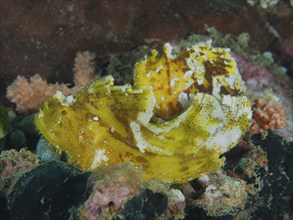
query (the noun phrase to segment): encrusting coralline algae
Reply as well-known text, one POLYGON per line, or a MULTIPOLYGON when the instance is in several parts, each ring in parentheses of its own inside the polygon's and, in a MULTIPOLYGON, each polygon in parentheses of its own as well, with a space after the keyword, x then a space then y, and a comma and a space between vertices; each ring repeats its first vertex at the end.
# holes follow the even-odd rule
POLYGON ((211 41, 205 41, 181 50, 178 54, 174 54, 170 43, 164 44, 162 53, 153 50, 151 55, 136 64, 134 72, 134 85, 115 86, 112 77, 108 76, 94 82, 73 96, 64 96, 61 92, 57 92, 40 110, 35 119, 36 126, 44 136, 58 151, 67 153, 68 162, 84 170, 92 170, 102 164, 110 165, 122 162, 131 162, 143 168, 145 180, 156 179, 167 181, 173 183, 182 183, 198 177, 200 174, 219 169, 224 164, 224 158, 218 157, 237 144, 249 127, 252 114, 250 103, 245 95, 245 87, 237 68, 235 60, 231 57, 229 49, 211 47, 211 41), (156 123, 154 118, 161 118, 161 123, 156 123))

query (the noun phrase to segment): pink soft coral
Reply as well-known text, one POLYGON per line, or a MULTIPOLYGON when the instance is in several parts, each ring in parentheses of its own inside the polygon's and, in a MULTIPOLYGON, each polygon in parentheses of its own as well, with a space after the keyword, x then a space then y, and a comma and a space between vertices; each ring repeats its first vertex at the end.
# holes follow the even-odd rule
POLYGON ((96 56, 94 53, 90 53, 89 51, 84 51, 86 52, 78 52, 75 59, 75 63, 73 71, 74 71, 74 79, 75 87, 77 87, 80 89, 89 84, 94 78, 95 80, 95 69, 94 60, 96 56))
POLYGON ((18 76, 16 80, 7 88, 7 98, 12 102, 16 104, 17 110, 18 112, 34 111, 40 108, 50 95, 51 96, 58 90, 62 91, 65 95, 74 94, 95 79, 95 73, 94 64, 95 54, 85 51, 87 52, 78 52, 75 59, 74 74, 74 80, 75 86, 69 89, 67 85, 57 83, 53 84, 49 84, 37 74, 29 78, 29 80, 22 76, 18 76))
POLYGON ((32 111, 37 109, 41 107, 48 97, 52 95, 58 90, 62 91, 66 94, 70 94, 70 89, 66 85, 62 84, 48 84, 46 80, 42 79, 37 73, 36 75, 32 76, 29 80, 22 76, 18 76, 16 80, 7 88, 7 97, 11 102, 15 103, 17 107, 17 111, 21 112, 32 111))
POLYGON ((251 133, 262 133, 266 130, 273 130, 283 128, 286 124, 286 114, 282 107, 278 104, 274 102, 263 99, 256 99, 255 102, 253 117, 253 123, 250 129, 251 133))

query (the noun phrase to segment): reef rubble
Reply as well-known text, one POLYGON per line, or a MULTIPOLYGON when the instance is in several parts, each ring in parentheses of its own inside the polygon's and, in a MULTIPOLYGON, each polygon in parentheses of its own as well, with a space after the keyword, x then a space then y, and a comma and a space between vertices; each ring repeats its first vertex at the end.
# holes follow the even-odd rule
MULTIPOLYGON (((201 219, 268 218, 273 215, 275 219, 293 216, 292 208, 288 200, 292 199, 292 126, 292 102, 290 94, 292 83, 282 68, 276 64, 269 53, 261 53, 249 49, 249 38, 246 34, 236 37, 224 35, 207 26, 208 36, 194 34, 174 45, 171 51, 169 43, 161 50, 145 46, 126 53, 125 56, 140 62, 129 64, 123 54, 113 55, 112 62, 103 70, 106 76, 114 69, 130 69, 135 72, 134 87, 113 85, 112 77, 103 77, 90 84, 92 80, 100 77, 100 72, 95 71, 94 55, 88 52, 85 59, 81 58, 82 54, 78 54, 74 71, 75 77, 81 68, 86 72, 86 80, 75 80, 75 87, 70 88, 64 85, 70 92, 67 96, 59 92, 38 104, 18 107, 18 111, 35 111, 45 103, 38 113, 20 117, 18 112, 2 107, 0 116, 7 119, 1 124, 0 187, 0 200, 5 205, 0 208, 0 219, 51 218, 65 217, 76 219, 201 219), (231 67, 217 82, 224 88, 217 90, 216 79, 205 82, 205 78, 171 80, 165 89, 160 90, 160 76, 182 65, 182 60, 176 58, 176 54, 183 55, 198 64, 196 68, 190 64, 190 69, 197 73, 206 61, 203 48, 197 55, 192 55, 194 42, 206 42, 198 45, 210 48, 206 38, 212 39, 217 48, 213 52, 224 56, 227 61, 222 63, 215 57, 211 63, 221 64, 220 70, 224 71, 227 66, 231 67), (195 111, 191 118, 202 122, 204 116, 211 120, 205 120, 205 125, 224 123, 223 130, 231 134, 235 125, 242 126, 235 141, 225 145, 225 150, 217 149, 214 154, 199 152, 182 148, 178 150, 176 146, 183 146, 181 141, 205 126, 194 126, 188 117, 188 124, 181 115, 195 111), (103 143, 106 148, 94 149, 93 142, 98 135, 97 131, 103 131, 103 143), (210 113, 220 106, 226 118, 219 120, 218 116, 213 118, 210 113), (192 162, 195 158, 199 161, 215 162, 216 166, 198 166, 192 162), (168 102, 176 100, 167 106, 162 97, 173 87, 172 95, 165 98, 168 102), (7 146, 19 139, 23 140, 17 144, 17 150, 12 150, 7 146), (185 103, 178 101, 178 96, 184 92, 188 98, 185 103), (167 134, 176 126, 181 127, 175 123, 185 125, 175 133, 167 134), (231 44, 231 53, 218 48, 227 46, 231 44), (229 71, 233 71, 237 80, 231 82, 229 71), (176 158, 171 164, 161 158, 176 158), (168 63, 169 69, 160 68, 161 63, 168 63), (32 139, 40 140, 38 144, 30 145, 32 139), (79 150, 75 143, 86 143, 79 150), (129 123, 128 127, 122 127, 120 121, 129 123), (94 104, 85 105, 91 102, 99 102, 98 109, 94 104), (172 140, 165 146, 164 138, 172 140), (202 104, 203 110, 193 111, 202 104), (154 91, 148 86, 154 82, 154 91), (156 162, 153 166, 148 167, 152 160, 156 162), (44 138, 36 131, 36 127, 40 130, 44 138), (120 149, 113 148, 118 142, 120 149), (95 154, 88 154, 87 148, 95 154), (234 65, 238 66, 239 72, 235 70, 234 65), (70 116, 68 120, 62 120, 66 116, 70 116), (21 148, 29 145, 29 150, 21 148), (99 98, 106 96, 100 103, 99 98), (34 117, 36 126, 31 122, 34 117), (251 107, 249 101, 256 104, 251 107), (13 135, 16 131, 22 135, 13 135), (125 148, 125 154, 119 154, 125 148), (248 129, 252 118, 252 126, 248 129), (69 138, 73 144, 69 146, 69 138), (135 150, 128 146, 136 146, 135 150), (214 86, 211 90, 209 83, 214 86), (141 140, 148 140, 147 144, 141 140), (153 118, 153 112, 157 113, 153 118)), ((222 140, 214 137, 208 142, 208 134, 204 131, 198 133, 202 140, 210 143, 209 147, 196 139, 197 146, 206 149, 219 146, 222 140)), ((35 86, 23 77, 22 80, 28 88, 21 95, 25 97, 27 92, 38 92, 38 83, 47 89, 53 86, 40 78, 35 86)), ((120 83, 132 83, 131 76, 125 76, 120 83)), ((171 79, 176 79, 181 75, 177 73, 171 79)), ((185 71, 187 64, 183 62, 183 66, 185 71)), ((221 132, 215 128, 213 132, 221 132)))

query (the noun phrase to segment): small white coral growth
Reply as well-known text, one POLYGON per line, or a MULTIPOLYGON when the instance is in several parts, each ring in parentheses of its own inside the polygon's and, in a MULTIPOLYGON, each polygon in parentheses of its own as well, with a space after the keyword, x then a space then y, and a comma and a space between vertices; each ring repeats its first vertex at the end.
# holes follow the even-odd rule
POLYGON ((66 85, 62 84, 48 84, 46 80, 42 79, 37 73, 36 75, 32 76, 29 80, 22 76, 18 76, 14 82, 7 88, 7 97, 11 102, 15 103, 17 107, 17 111, 21 112, 32 111, 40 108, 49 96, 53 95, 57 90, 59 90, 66 94, 70 94, 70 89, 66 85))
POLYGON ((64 84, 54 83, 56 84, 48 84, 46 80, 42 79, 40 75, 36 74, 28 79, 22 76, 18 76, 14 81, 7 89, 7 98, 12 102, 16 104, 17 110, 19 112, 34 111, 40 108, 47 99, 48 97, 53 95, 58 90, 62 91, 66 95, 74 94, 95 79, 95 71, 94 64, 95 54, 87 51, 83 52, 78 52, 75 59, 74 72, 74 80, 75 86, 72 88, 68 88, 68 86, 64 84))

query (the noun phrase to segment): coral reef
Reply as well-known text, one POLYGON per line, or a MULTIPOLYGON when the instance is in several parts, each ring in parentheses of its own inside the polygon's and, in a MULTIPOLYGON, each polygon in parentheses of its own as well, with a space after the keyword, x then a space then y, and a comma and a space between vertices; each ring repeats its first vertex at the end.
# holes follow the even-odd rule
MULTIPOLYGON (((141 170, 130 164, 122 164, 111 166, 100 166, 91 173, 82 173, 63 162, 56 161, 25 168, 12 184, 9 191, 6 177, 0 179, 5 185, 4 191, 6 195, 7 211, 1 205, 0 210, 5 211, 7 216, 12 219, 42 219, 46 217, 54 218, 93 219, 184 219, 185 198, 180 190, 172 188, 168 184, 156 181, 143 182, 141 170)), ((284 142, 281 138, 269 133, 265 140, 254 136, 249 151, 233 164, 230 160, 235 161, 235 157, 228 156, 229 166, 225 165, 228 175, 223 171, 218 171, 203 175, 198 179, 179 187, 184 192, 187 202, 188 219, 198 219, 194 217, 196 211, 190 207, 201 207, 208 215, 199 219, 216 219, 229 218, 239 212, 234 218, 238 218, 244 215, 254 220, 257 216, 264 216, 260 219, 268 219, 272 214, 272 209, 279 211, 277 216, 281 218, 293 214, 286 199, 292 191, 292 184, 290 178, 293 170, 290 166, 293 151, 292 144, 284 142), (268 212, 264 211, 271 207, 268 212), (260 148, 253 145, 260 145, 260 148), (268 151, 268 158, 265 152, 268 151), (185 189, 189 187, 189 192, 185 189)), ((14 178, 19 170, 11 169, 9 176, 14 178)))
POLYGON ((275 129, 279 129, 283 128, 286 124, 287 119, 286 118, 286 114, 282 107, 279 103, 272 101, 259 98, 261 99, 256 99, 255 102, 253 109, 253 121, 252 125, 250 129, 250 132, 255 133, 262 133, 266 130, 269 130, 274 131, 275 129))
POLYGON ((185 197, 181 191, 177 189, 172 189, 168 191, 167 190, 167 194, 165 191, 165 195, 167 196, 168 200, 168 202, 166 210, 158 219, 158 220, 162 219, 173 219, 175 220, 180 219, 184 219, 185 215, 185 209, 186 205, 185 201, 185 197))
POLYGON ((275 130, 276 133, 284 137, 286 140, 291 141, 293 140, 292 134, 293 130, 293 95, 292 90, 293 82, 286 73, 286 69, 276 64, 273 58, 271 53, 267 52, 262 54, 254 52, 251 54, 243 52, 233 52, 238 65, 240 73, 245 81, 247 89, 247 95, 251 101, 261 99, 270 100, 275 106, 277 102, 281 109, 280 111, 284 112, 282 120, 286 120, 285 125, 282 129, 275 130))
MULTIPOLYGON (((136 166, 140 166, 146 171, 145 180, 154 178, 168 181, 172 183, 183 183, 199 175, 180 177, 178 172, 184 173, 184 170, 175 171, 174 176, 160 176, 167 166, 156 166, 157 174, 148 167, 150 160, 154 160, 153 153, 158 153, 157 145, 145 129, 158 129, 161 125, 165 129, 172 124, 186 122, 177 118, 199 105, 210 113, 211 98, 206 103, 207 95, 200 103, 199 94, 203 92, 216 98, 222 104, 224 96, 232 93, 232 97, 242 97, 245 89, 240 77, 234 88, 240 85, 240 89, 231 89, 227 79, 234 65, 234 78, 239 77, 235 59, 248 90, 248 97, 256 102, 253 108, 253 122, 250 133, 255 133, 278 129, 287 124, 286 129, 290 132, 290 102, 285 94, 289 92, 290 82, 285 80, 284 69, 276 64, 271 53, 267 52, 263 54, 248 48, 249 35, 243 33, 236 38, 217 32, 214 28, 206 27, 210 36, 192 35, 186 40, 174 45, 166 44, 162 50, 158 49, 148 53, 150 47, 141 47, 126 54, 114 55, 104 73, 108 74, 113 73, 117 75, 119 84, 131 81, 131 72, 135 71, 134 86, 113 86, 113 79, 108 76, 77 92, 95 78, 94 55, 88 52, 78 53, 75 60, 74 77, 75 86, 69 89, 69 93, 77 96, 65 96, 58 91, 47 103, 56 117, 54 121, 43 119, 47 129, 54 129, 54 124, 66 128, 52 133, 52 139, 45 137, 52 143, 53 137, 61 134, 65 142, 73 137, 68 134, 74 124, 79 124, 74 129, 75 142, 82 146, 90 146, 92 161, 87 158, 90 168, 94 170, 88 183, 86 198, 79 207, 75 205, 70 208, 70 213, 76 217, 90 219, 101 219, 106 217, 143 219, 148 218, 167 219, 183 219, 186 211, 203 210, 209 216, 220 217, 226 215, 234 215, 239 212, 235 217, 260 215, 255 211, 271 205, 278 190, 267 190, 267 184, 278 182, 277 178, 269 177, 270 163, 264 150, 253 145, 248 136, 233 151, 238 152, 236 163, 234 154, 233 163, 229 152, 224 155, 228 160, 223 169, 212 173, 200 175, 200 178, 180 187, 184 193, 168 186, 160 187, 158 181, 154 180, 153 186, 144 186, 140 174, 128 180, 121 177, 132 177, 131 168, 115 164, 122 161, 131 161, 136 166), (145 107, 135 106, 143 113, 139 121, 137 115, 131 116, 140 127, 140 134, 148 144, 135 145, 137 139, 121 141, 122 132, 117 121, 125 121, 120 116, 125 108, 124 103, 132 104, 123 96, 128 96, 135 104, 140 98, 145 107), (107 105, 108 101, 104 99, 94 105, 91 104, 85 108, 89 110, 85 118, 90 121, 85 127, 83 120, 64 120, 68 114, 72 118, 77 109, 84 109, 82 103, 97 102, 91 95, 101 91, 101 96, 113 96, 113 107, 98 111, 98 107, 103 109, 103 104, 107 105), (219 94, 206 83, 199 86, 200 76, 195 74, 191 78, 183 77, 187 71, 199 72, 200 66, 206 71, 203 79, 210 75, 215 76, 220 72, 227 70, 227 75, 218 81, 222 88, 219 94), (108 154, 116 143, 123 147, 132 142, 135 153, 127 148, 122 160, 120 155, 108 154), (94 136, 98 135, 105 137, 105 134, 110 136, 104 144, 105 148, 95 148, 94 136), (93 134, 86 129, 95 130, 98 121, 100 130, 101 123, 109 123, 105 131, 93 134), (213 47, 206 41, 211 37, 216 46, 232 46, 232 52, 213 47), (152 96, 157 99, 152 108, 156 114, 152 115, 149 105, 152 96), (210 74, 204 52, 212 61, 210 74), (139 189, 130 183, 138 178, 139 189), (178 94, 185 93, 187 98, 181 100, 178 94), (205 42, 194 46, 194 39, 205 42), (274 101, 274 95, 280 97, 279 103, 274 101), (169 80, 167 76, 169 71, 174 73, 169 80), (173 97, 168 96, 168 90, 172 91, 173 97), (165 89, 159 89, 163 81, 165 89), (183 55, 187 60, 177 58, 183 55), (230 69, 225 66, 230 61, 230 69), (150 84, 154 89, 148 90, 150 84), (109 116, 112 111, 115 117, 109 116), (197 104, 192 103, 198 98, 197 104), (194 48, 201 52, 197 54, 194 48), (218 69, 220 62, 222 70, 218 69), (75 78, 79 73, 81 78, 75 78), (126 75, 121 79, 121 73, 126 75), (113 137, 119 140, 115 143, 113 137), (150 201, 157 205, 150 205, 150 201), (137 59, 141 60, 135 65, 137 59), (111 166, 98 166, 102 164, 111 166), (92 141, 87 142, 86 138, 92 141)), ((43 162, 65 158, 71 163, 75 164, 69 151, 58 143, 51 144, 41 138, 37 146, 37 152, 43 162)), ((34 128, 24 129, 30 125, 31 117, 25 117, 17 122, 12 129, 2 125, 5 137, 12 137, 16 141, 21 141, 20 136, 34 130, 34 128)), ((2 192, 11 192, 22 175, 31 169, 30 165, 24 172, 11 169, 11 175, 4 177, 1 183, 2 192), (14 172, 18 173, 15 178, 12 178, 14 172)), ((290 40, 283 42, 283 48, 290 57, 290 40)), ((14 211, 18 206, 12 200, 11 194, 9 208, 14 211)), ((199 169, 187 159, 183 167, 194 166, 194 171, 199 169)), ((160 131, 160 143, 167 137, 165 131, 160 131)), ((53 209, 49 216, 54 216, 55 212, 64 214, 64 210, 53 209)), ((43 108, 38 115, 41 119, 46 113, 47 109, 43 108)), ((125 132, 135 133, 134 127, 128 126, 125 132)), ((172 127, 170 136, 179 138, 178 131, 172 133, 172 127)), ((89 154, 82 150, 76 156, 89 154)), ((206 159, 213 162, 214 158, 203 155, 206 159)), ((134 114, 128 109, 124 115, 134 114)), ((198 162, 202 158, 197 154, 195 158, 198 162)), ((175 154, 182 153, 184 149, 180 148, 175 154)), ((287 208, 284 199, 279 201, 287 208)), ((156 159, 162 164, 162 156, 156 159)), ((283 175, 289 175, 286 168, 283 175)), ((24 146, 22 142, 14 146, 24 146)), ((218 165, 207 170, 215 170, 218 165)), ((193 213, 186 218, 194 218, 193 213)), ((274 143, 267 142, 267 147, 274 143)), ((8 111, 4 111, 6 119, 8 111)), ((185 144, 175 142, 180 146, 185 144)), ((166 155, 169 159, 174 156, 166 155)), ((274 171, 274 175, 279 173, 274 171)))
POLYGON ((257 207, 261 204, 261 198, 257 198, 260 191, 264 190, 265 184, 265 175, 269 174, 268 171, 268 160, 266 152, 262 148, 255 146, 249 138, 248 147, 243 148, 243 144, 239 145, 231 151, 227 153, 227 162, 224 169, 207 174, 202 175, 196 180, 180 186, 186 198, 188 209, 204 210, 205 215, 209 220, 208 216, 218 217, 235 215, 239 217, 238 213, 246 212, 247 216, 254 212, 257 207), (240 158, 235 159, 236 155, 242 154, 240 158))
POLYGON ((8 177, 14 175, 15 175, 15 173, 20 171, 23 170, 32 168, 34 165, 38 164, 39 160, 37 156, 31 153, 32 152, 25 149, 23 149, 19 151, 19 152, 14 150, 2 151, 0 155, 0 172, 1 178, 8 177))
POLYGON ((275 78, 274 74, 258 63, 252 62, 250 59, 248 54, 245 54, 235 53, 235 58, 239 66, 239 70, 241 73, 242 77, 248 87, 250 85, 256 86, 256 82, 258 86, 266 86, 270 84, 270 82, 274 80, 275 78))
POLYGON ((64 84, 54 83, 56 84, 48 84, 46 80, 42 79, 40 75, 36 74, 28 79, 19 75, 15 80, 7 89, 7 98, 12 102, 16 104, 16 110, 19 112, 35 111, 39 109, 49 97, 53 95, 58 90, 62 92, 67 95, 76 93, 78 91, 97 77, 94 75, 95 71, 94 66, 94 62, 95 54, 94 54, 87 51, 83 52, 78 52, 75 59, 74 74, 74 79, 75 87, 71 88, 64 84))
MULTIPOLYGON (((86 219, 90 220, 99 219, 169 219, 183 219, 185 203, 183 194, 178 190, 166 187, 158 191, 154 191, 143 181, 141 169, 134 167, 131 163, 118 164, 111 166, 101 166, 90 173, 82 173, 66 163, 59 161, 52 161, 47 163, 39 164, 32 160, 33 166, 24 166, 22 170, 9 169, 9 176, 1 176, 0 183, 0 192, 1 200, 5 206, 0 205, 1 217, 5 211, 6 216, 2 219, 43 219, 47 218, 56 219, 86 219)), ((28 163, 32 156, 37 158, 34 154, 27 158, 21 158, 28 163)), ((4 156, 11 155, 15 156, 18 152, 8 152, 4 156)), ((160 185, 160 183, 154 183, 153 184, 160 185)))
POLYGON ((131 1, 126 4, 118 1, 105 1, 95 2, 86 0, 79 3, 49 3, 51 7, 33 0, 18 4, 4 3, 4 16, 11 17, 1 25, 4 39, 2 70, 0 83, 3 99, 4 90, 17 73, 28 74, 34 71, 41 74, 30 78, 18 77, 9 89, 14 92, 9 99, 17 105, 17 114, 0 105, 0 150, 28 146, 35 155, 26 150, 16 151, 3 151, 0 157, 0 219, 136 219, 292 219, 293 171, 292 167, 293 145, 286 140, 293 140, 293 115, 292 82, 281 65, 286 66, 288 75, 292 74, 292 37, 288 31, 288 25, 292 20, 293 1, 266 0, 226 1, 201 1, 188 3, 172 0, 167 3, 131 1), (178 39, 191 30, 203 31, 203 23, 217 25, 223 33, 218 32, 215 28, 206 26, 206 35, 193 34, 178 43, 166 44, 161 48, 162 42, 178 39), (97 58, 90 52, 77 53, 73 70, 70 61, 78 49, 90 49, 98 54, 97 58), (36 115, 35 121, 42 135, 32 125, 33 114, 39 107, 45 104, 36 115), (74 74, 73 85, 48 83, 71 81, 71 69, 74 74), (149 44, 126 52, 130 48, 135 48, 138 42, 149 44), (92 82, 101 73, 109 77, 92 82), (252 45, 263 52, 257 51, 248 45, 253 38, 252 45), (15 8, 17 13, 11 13, 10 8, 15 8), (248 31, 237 36, 232 36, 242 31, 248 31), (256 102, 252 109, 250 103, 256 102))
POLYGON ((199 198, 194 201, 194 205, 203 208, 207 214, 207 215, 212 216, 221 216, 229 214, 236 214, 239 210, 244 209, 246 203, 248 198, 248 194, 246 188, 246 183, 242 180, 238 180, 225 175, 225 174, 220 171, 216 171, 206 175, 201 176, 198 180, 200 184, 204 187, 204 192, 199 198))
MULTIPOLYGON (((237 71, 234 61, 228 54, 228 50, 221 48, 212 49, 210 42, 196 44, 191 48, 184 50, 178 55, 178 59, 183 58, 184 62, 178 61, 178 68, 174 59, 166 56, 166 52, 171 56, 172 51, 165 51, 162 60, 169 59, 168 63, 174 62, 173 69, 187 68, 187 73, 180 72, 174 76, 169 76, 170 83, 166 84, 172 88, 171 81, 175 81, 179 77, 183 78, 179 85, 174 91, 175 96, 168 97, 168 89, 162 92, 158 89, 161 82, 153 82, 154 90, 148 81, 142 81, 140 86, 140 79, 148 79, 142 65, 146 62, 147 68, 149 60, 138 63, 135 78, 135 85, 132 89, 131 85, 113 86, 113 78, 109 76, 96 81, 77 94, 76 97, 68 96, 58 93, 51 98, 38 113, 35 118, 36 125, 47 140, 61 152, 66 152, 69 163, 76 165, 83 170, 90 170, 102 164, 113 164, 121 162, 132 162, 144 169, 144 178, 149 179, 155 178, 172 182, 184 182, 197 177, 202 173, 218 169, 224 163, 224 158, 218 159, 220 155, 236 145, 250 125, 251 114, 250 103, 244 95, 245 88, 237 71), (151 122, 156 107, 160 105, 165 106, 171 102, 170 106, 178 102, 178 97, 184 108, 181 114, 161 124, 151 122), (198 56, 196 50, 201 53, 206 53, 206 56, 198 56), (166 95, 166 100, 161 100, 161 95, 166 95)), ((162 77, 168 73, 168 64, 166 67, 162 66, 162 77)), ((157 59, 152 55, 149 59, 157 59)), ((168 44, 164 47, 172 48, 168 44)), ((158 62, 162 62, 158 56, 158 62)))
POLYGON ((257 199, 258 195, 263 189, 265 187, 266 175, 269 175, 269 163, 266 151, 265 146, 259 147, 261 146, 255 146, 255 144, 250 138, 248 143, 249 148, 245 147, 245 151, 240 144, 238 150, 244 150, 240 159, 231 163, 226 167, 226 171, 227 175, 237 180, 241 180, 245 182, 245 189, 248 196, 247 202, 244 209, 252 209, 249 211, 254 211, 254 206, 257 199))
POLYGON ((11 149, 13 150, 6 150, 1 152, 0 157, 0 194, 3 193, 7 195, 9 194, 20 177, 20 176, 29 171, 37 165, 39 164, 39 158, 30 151, 25 149, 20 149, 22 150, 18 151, 11 149))
POLYGON ((89 188, 92 188, 91 192, 89 196, 83 205, 80 209, 81 215, 84 218, 89 220, 102 219, 110 218, 110 216, 115 216, 121 209, 122 204, 126 203, 129 199, 133 197, 139 193, 142 187, 143 182, 142 175, 142 170, 136 168, 130 164, 117 164, 109 167, 105 166, 101 166, 96 169, 91 176, 89 180, 89 188))

